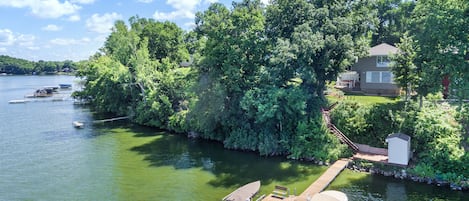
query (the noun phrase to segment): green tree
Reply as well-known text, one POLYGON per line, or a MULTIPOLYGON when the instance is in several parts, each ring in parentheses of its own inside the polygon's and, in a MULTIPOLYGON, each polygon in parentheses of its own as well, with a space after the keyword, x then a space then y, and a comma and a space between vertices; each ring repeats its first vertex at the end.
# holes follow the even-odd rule
POLYGON ((392 65, 391 69, 394 76, 394 80, 405 92, 405 102, 409 101, 410 96, 413 86, 418 86, 420 81, 416 65, 415 66, 414 62, 417 56, 413 39, 406 34, 405 34, 401 41, 397 46, 399 50, 397 54, 391 56, 392 65))
POLYGON ((375 7, 374 7, 377 11, 378 18, 379 20, 375 32, 372 37, 371 46, 378 45, 382 43, 386 43, 394 45, 400 42, 400 40, 405 32, 409 30, 411 21, 412 12, 416 5, 416 1, 389 0, 376 0, 375 7))
POLYGON ((284 68, 275 71, 288 74, 281 77, 285 80, 278 80, 280 86, 289 82, 294 78, 302 78, 301 86, 306 94, 310 96, 308 103, 308 111, 311 112, 314 97, 324 98, 323 92, 327 81, 334 81, 338 74, 353 63, 357 57, 364 55, 368 41, 367 37, 371 32, 371 25, 375 23, 375 14, 368 5, 369 1, 313 1, 297 0, 293 1, 277 0, 267 9, 267 25, 266 32, 274 46, 271 60, 276 68, 284 68))
POLYGON ((164 58, 168 58, 172 61, 176 62, 180 62, 184 61, 188 59, 188 53, 183 40, 183 30, 174 23, 167 21, 163 22, 159 22, 152 19, 140 18, 137 16, 129 19, 130 25, 133 31, 138 34, 141 39, 147 38, 148 42, 148 46, 147 46, 149 53, 151 59, 157 60, 161 60, 164 58))
POLYGON ((130 64, 130 60, 132 56, 134 56, 138 48, 139 42, 141 39, 136 32, 128 28, 124 21, 118 19, 115 23, 111 33, 106 40, 102 49, 105 54, 120 62, 122 65, 127 66, 130 64))
POLYGON ((441 81, 445 75, 451 79, 451 89, 452 95, 460 99, 467 97, 469 85, 469 63, 467 62, 469 45, 469 29, 466 28, 469 26, 469 3, 465 0, 450 0, 446 1, 438 0, 427 0, 418 2, 413 14, 413 28, 412 33, 419 49, 417 53, 421 64, 422 78, 422 84, 418 87, 417 92, 424 96, 430 93, 438 92, 442 90, 441 81))
POLYGON ((203 57, 198 66, 200 76, 199 79, 199 100, 195 108, 204 108, 204 105, 210 102, 215 110, 205 110, 216 112, 213 114, 208 114, 204 111, 197 112, 197 109, 193 114, 199 125, 204 125, 200 130, 205 131, 206 137, 217 139, 224 139, 225 135, 229 135, 234 128, 240 128, 243 123, 244 117, 239 105, 241 99, 244 95, 245 91, 257 85, 259 80, 259 71, 264 61, 264 52, 265 48, 263 40, 264 20, 262 9, 262 5, 259 0, 251 1, 246 1, 238 3, 234 3, 232 11, 228 10, 224 5, 217 3, 212 4, 205 12, 196 14, 196 30, 200 38, 206 37, 207 41, 203 53, 203 57), (211 123, 213 117, 218 117, 216 123, 211 123), (222 129, 224 132, 218 133, 215 129, 222 129), (212 128, 213 130, 207 132, 205 128, 212 128))

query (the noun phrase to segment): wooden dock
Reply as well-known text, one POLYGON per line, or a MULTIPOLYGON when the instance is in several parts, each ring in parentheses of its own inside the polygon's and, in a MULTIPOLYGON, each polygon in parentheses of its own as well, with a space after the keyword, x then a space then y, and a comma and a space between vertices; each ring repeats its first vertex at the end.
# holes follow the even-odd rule
POLYGON ((346 168, 350 161, 349 159, 342 159, 337 161, 327 169, 325 173, 324 173, 313 183, 300 195, 302 197, 313 196, 313 195, 322 191, 326 188, 339 174, 340 173, 346 168))
POLYGON ((337 161, 332 165, 314 182, 302 193, 298 196, 293 195, 283 199, 278 198, 271 195, 267 196, 262 200, 264 201, 277 201, 281 200, 288 201, 300 201, 307 200, 316 194, 319 193, 325 189, 347 166, 351 160, 349 159, 341 159, 337 161))
POLYGON ((97 120, 93 121, 93 123, 102 123, 115 121, 120 120, 128 119, 130 117, 126 116, 124 117, 118 117, 109 119, 97 120))

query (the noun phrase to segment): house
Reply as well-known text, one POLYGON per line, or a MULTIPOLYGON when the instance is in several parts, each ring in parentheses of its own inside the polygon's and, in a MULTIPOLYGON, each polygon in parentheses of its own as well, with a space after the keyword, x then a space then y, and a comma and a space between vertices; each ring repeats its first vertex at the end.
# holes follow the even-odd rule
POLYGON ((393 75, 390 68, 390 64, 389 55, 397 53, 398 49, 391 45, 385 43, 369 48, 369 53, 367 57, 361 58, 351 67, 349 71, 342 73, 338 76, 337 87, 347 91, 360 91, 366 94, 371 94, 395 96, 399 95, 400 90, 393 80, 393 75))
POLYGON ((390 163, 407 166, 411 156, 411 140, 410 136, 401 133, 398 133, 390 135, 386 138, 386 142, 388 143, 388 163, 390 163))

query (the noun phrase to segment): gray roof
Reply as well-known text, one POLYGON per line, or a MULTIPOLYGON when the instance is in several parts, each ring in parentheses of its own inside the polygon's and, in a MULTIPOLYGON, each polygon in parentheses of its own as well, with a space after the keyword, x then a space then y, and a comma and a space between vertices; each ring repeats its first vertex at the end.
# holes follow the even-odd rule
POLYGON ((398 52, 398 48, 395 47, 386 43, 383 43, 381 44, 370 48, 369 52, 369 56, 374 56, 385 55, 394 54, 398 52))
POLYGON ((406 141, 410 141, 410 136, 400 133, 397 133, 389 135, 386 139, 395 138, 399 138, 406 141))

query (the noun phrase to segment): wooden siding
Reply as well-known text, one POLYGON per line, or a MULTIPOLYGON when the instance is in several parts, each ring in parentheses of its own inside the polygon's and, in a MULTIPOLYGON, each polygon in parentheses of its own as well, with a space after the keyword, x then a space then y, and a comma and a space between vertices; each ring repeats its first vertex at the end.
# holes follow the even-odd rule
POLYGON ((390 67, 377 67, 377 56, 370 56, 372 57, 367 57, 359 59, 357 63, 354 64, 351 68, 352 71, 356 71, 359 75, 360 79, 360 90, 366 93, 375 94, 381 94, 398 95, 399 89, 396 84, 386 83, 366 83, 366 71, 391 71, 390 67))

